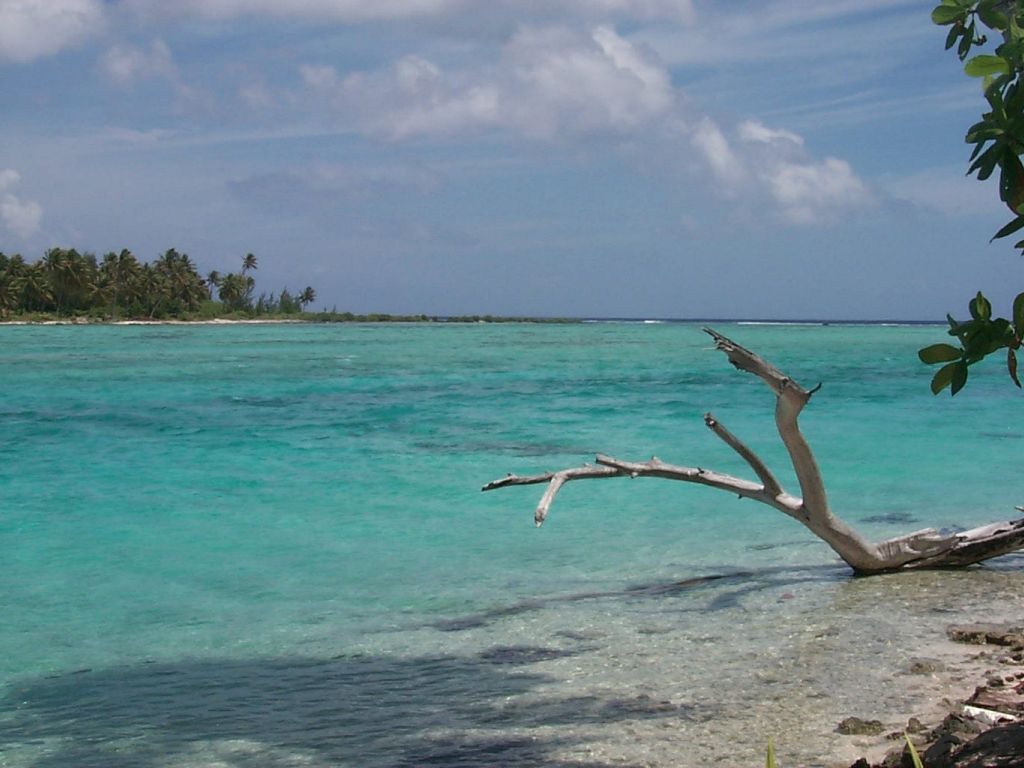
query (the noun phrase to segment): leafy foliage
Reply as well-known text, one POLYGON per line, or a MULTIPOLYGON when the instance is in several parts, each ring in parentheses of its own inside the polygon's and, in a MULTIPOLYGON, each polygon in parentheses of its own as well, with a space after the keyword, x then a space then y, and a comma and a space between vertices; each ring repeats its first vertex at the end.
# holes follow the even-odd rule
POLYGON ((43 313, 63 317, 117 318, 122 317, 155 319, 218 315, 225 312, 252 315, 298 314, 315 299, 315 290, 308 286, 299 297, 292 298, 283 290, 280 301, 263 295, 254 303, 255 279, 248 273, 257 268, 257 259, 251 252, 243 258, 240 272, 223 275, 214 270, 203 279, 189 256, 171 248, 150 263, 141 262, 128 250, 107 253, 101 258, 72 249, 52 248, 36 263, 29 263, 20 255, 8 256, 0 252, 0 319, 15 314, 43 313), (212 301, 215 289, 221 301, 219 305, 212 301))
POLYGON ((1007 349, 1007 366, 1010 377, 1017 387, 1021 387, 1017 369, 1017 351, 1021 345, 1021 333, 1024 329, 1024 292, 1014 300, 1014 321, 991 317, 992 310, 991 303, 979 292, 969 305, 970 320, 960 323, 951 316, 946 316, 950 327, 948 334, 961 342, 959 347, 948 344, 933 344, 918 351, 919 358, 926 364, 944 364, 932 378, 931 389, 936 395, 948 386, 954 396, 967 383, 969 366, 1002 349, 1007 349))
MULTIPOLYGON (((976 174, 979 180, 988 180, 998 168, 999 196, 1015 217, 994 234, 992 240, 1008 237, 1024 228, 1024 127, 1024 13, 1020 0, 944 0, 932 12, 932 22, 950 28, 946 41, 946 49, 955 48, 967 76, 983 78, 984 97, 990 109, 968 130, 964 140, 973 146, 968 174, 976 174), (991 53, 971 54, 974 49, 988 44, 990 36, 1002 40, 991 53)), ((934 344, 919 351, 919 357, 925 364, 943 364, 932 378, 931 389, 936 395, 947 387, 954 396, 966 385, 970 366, 1003 349, 1007 349, 1007 370, 1012 381, 1020 388, 1016 356, 1024 331, 1024 292, 1014 299, 1012 319, 992 318, 992 304, 979 292, 969 303, 970 320, 961 323, 948 315, 949 335, 959 340, 959 348, 949 344, 934 344)), ((1014 247, 1024 250, 1024 240, 1019 240, 1014 247)))

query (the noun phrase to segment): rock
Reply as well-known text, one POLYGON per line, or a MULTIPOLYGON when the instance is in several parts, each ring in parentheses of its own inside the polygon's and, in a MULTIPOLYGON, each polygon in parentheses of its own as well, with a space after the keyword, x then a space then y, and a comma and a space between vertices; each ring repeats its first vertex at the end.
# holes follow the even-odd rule
MULTIPOLYGON (((955 752, 949 765, 953 768, 1024 768, 1024 723, 1015 723, 995 727, 979 736, 955 752)), ((933 768, 932 763, 925 758, 925 763, 929 768, 933 768)), ((935 768, 944 768, 944 764, 936 764, 935 768)))
POLYGON ((947 733, 941 737, 921 755, 923 763, 930 768, 951 768, 953 764, 952 757, 954 751, 965 743, 963 739, 951 733, 947 733))
POLYGON ((941 662, 931 659, 917 659, 913 660, 908 670, 910 674, 919 675, 931 675, 943 670, 944 666, 941 662))
POLYGON ((925 725, 916 717, 911 717, 908 721, 905 729, 906 733, 915 734, 921 733, 927 730, 925 725))
POLYGON ((1024 699, 1019 692, 1012 689, 1002 688, 995 690, 980 686, 966 702, 967 705, 987 710, 992 710, 1017 716, 1024 715, 1024 699))
POLYGON ((883 734, 886 730, 886 726, 881 721, 875 720, 866 720, 856 717, 848 717, 839 723, 836 729, 837 732, 844 735, 869 735, 874 736, 883 734))
POLYGON ((878 764, 875 768, 914 768, 912 758, 908 749, 905 746, 897 749, 890 750, 886 755, 882 762, 878 764))
POLYGON ((1024 628, 1019 625, 980 623, 975 624, 953 625, 947 629, 948 635, 953 641, 981 645, 1024 646, 1024 628))
POLYGON ((957 736, 964 740, 971 738, 981 733, 983 729, 980 724, 958 713, 951 713, 930 733, 929 740, 936 741, 947 735, 957 736))

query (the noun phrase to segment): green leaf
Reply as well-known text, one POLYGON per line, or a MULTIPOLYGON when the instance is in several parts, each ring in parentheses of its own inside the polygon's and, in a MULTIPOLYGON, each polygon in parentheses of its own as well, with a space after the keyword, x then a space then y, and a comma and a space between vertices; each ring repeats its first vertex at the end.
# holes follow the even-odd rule
POLYGON ((1020 338, 1024 335, 1024 293, 1020 293, 1015 298, 1013 302, 1013 324, 1017 337, 1020 338))
POLYGON ((924 768, 923 762, 910 739, 909 735, 905 733, 904 735, 912 762, 914 768, 924 768))
POLYGON ((1017 357, 1014 349, 1008 349, 1007 362, 1008 371, 1011 378, 1018 388, 1023 388, 1018 377, 1017 368, 1017 357))
POLYGON ((960 28, 954 25, 948 33, 945 44, 945 50, 948 50, 954 46, 960 34, 960 28))
POLYGON ((1014 42, 1007 42, 1000 45, 995 49, 995 54, 1011 62, 1020 58, 1024 48, 1019 40, 1014 42))
POLYGON ((769 739, 767 750, 766 760, 765 764, 766 768, 777 768, 777 764, 773 745, 771 740, 769 739))
POLYGON ((938 395, 944 389, 951 384, 953 372, 958 363, 951 362, 939 369, 934 376, 930 385, 933 394, 938 395))
POLYGON ((1005 129, 997 126, 993 126, 987 123, 982 123, 980 128, 972 127, 964 138, 967 143, 978 143, 997 139, 1001 137, 1005 134, 1005 129))
POLYGON ((1013 336, 1010 322, 1003 318, 997 318, 991 322, 991 329, 990 333, 993 339, 998 341, 1001 347, 1006 345, 1013 336))
POLYGON ((957 49, 958 57, 962 60, 966 57, 970 50, 973 39, 973 26, 970 27, 964 32, 957 49))
POLYGON ((976 296, 969 304, 969 309, 973 319, 985 321, 989 320, 991 316, 991 304, 983 295, 979 290, 976 296))
POLYGON ((1007 236, 1016 232, 1024 226, 1024 216, 1019 216, 1005 225, 991 238, 990 242, 1007 236))
POLYGON ((1006 17, 995 9, 995 4, 991 2, 981 2, 977 9, 977 14, 981 21, 991 29, 999 31, 1005 30, 1008 25, 1008 21, 1006 17))
POLYGON ((965 386, 968 378, 968 367, 965 362, 961 361, 950 364, 954 366, 951 378, 951 395, 954 396, 965 386))
POLYGON ((951 24, 957 20, 965 17, 964 11, 958 8, 945 5, 940 5, 933 9, 931 16, 932 21, 937 25, 944 25, 951 24))
POLYGON ((1005 150, 1003 146, 996 144, 990 147, 977 158, 968 170, 968 174, 978 171, 978 180, 985 180, 991 175, 1005 150))
POLYGON ((937 343, 919 350, 918 355, 920 360, 926 364, 934 364, 942 362, 948 362, 960 359, 962 350, 949 344, 937 343))

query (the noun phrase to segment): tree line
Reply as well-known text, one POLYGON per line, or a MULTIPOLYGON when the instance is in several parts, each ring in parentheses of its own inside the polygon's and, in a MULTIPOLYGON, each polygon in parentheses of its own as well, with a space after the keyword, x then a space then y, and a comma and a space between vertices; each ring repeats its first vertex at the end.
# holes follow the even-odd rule
POLYGON ((0 316, 50 314, 60 317, 90 317, 100 319, 133 318, 151 319, 213 317, 225 314, 255 316, 300 314, 317 296, 311 286, 294 295, 284 288, 279 295, 255 294, 255 280, 251 273, 258 268, 257 257, 250 253, 243 258, 239 271, 222 274, 215 270, 202 277, 190 257, 171 248, 151 262, 140 261, 131 251, 110 252, 100 257, 73 249, 51 248, 36 262, 28 262, 19 254, 9 256, 0 251, 0 316))

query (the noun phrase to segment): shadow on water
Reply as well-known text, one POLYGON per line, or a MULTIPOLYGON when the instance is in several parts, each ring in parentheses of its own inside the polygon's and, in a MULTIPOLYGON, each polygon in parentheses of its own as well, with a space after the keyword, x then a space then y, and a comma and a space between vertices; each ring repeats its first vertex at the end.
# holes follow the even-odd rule
MULTIPOLYGON (((570 758, 566 755, 585 754, 586 743, 601 727, 656 718, 677 724, 711 722, 722 716, 713 703, 662 701, 646 696, 559 695, 540 663, 593 651, 593 636, 560 632, 561 647, 494 646, 475 655, 400 657, 358 655, 324 659, 305 658, 196 660, 145 663, 18 681, 0 698, 0 765, 30 768, 148 768, 202 765, 260 768, 336 766, 382 768, 506 766, 510 768, 611 768, 594 757, 570 758)), ((881 581, 859 581, 842 564, 738 570, 724 567, 717 573, 678 581, 643 584, 613 591, 595 591, 517 603, 432 625, 440 630, 455 631, 486 625, 516 614, 586 600, 670 600, 686 595, 676 610, 702 613, 743 608, 746 601, 764 596, 780 600, 780 589, 796 584, 829 582, 886 587, 881 581)), ((1020 570, 1024 559, 1005 557, 999 568, 979 570, 990 577, 1020 570)), ((877 602, 877 593, 854 588, 852 598, 877 602)))
MULTIPOLYGON (((560 758, 583 745, 588 727, 654 718, 707 723, 719 714, 705 705, 660 701, 644 696, 556 696, 542 692, 554 681, 534 664, 591 651, 590 638, 564 636, 572 642, 561 647, 495 646, 474 656, 389 657, 361 655, 322 660, 308 658, 196 660, 145 663, 20 681, 8 689, 0 704, 0 763, 35 768, 153 768, 171 765, 222 765, 249 768, 332 765, 391 768, 486 766, 576 768, 607 768, 605 762, 560 758)), ((616 591, 592 592, 524 602, 433 625, 449 631, 481 626, 514 614, 569 602, 594 599, 664 599, 694 590, 709 589, 693 610, 716 610, 754 592, 798 581, 842 579, 838 566, 775 568, 713 574, 680 581, 643 584, 616 591)))
POLYGON ((156 766, 206 764, 268 768, 302 765, 415 767, 420 766, 478 766, 603 768, 603 762, 558 760, 554 750, 576 743, 571 726, 556 736, 536 734, 535 725, 578 726, 657 717, 692 719, 700 714, 687 707, 638 697, 628 699, 548 698, 529 704, 515 699, 550 681, 548 677, 528 669, 531 663, 551 657, 541 649, 498 649, 476 657, 437 656, 405 659, 363 656, 330 659, 222 660, 149 663, 35 679, 15 685, 0 703, 0 763, 38 768, 148 768, 156 766), (4 762, 16 753, 26 756, 22 762, 4 762))
POLYGON ((710 591, 710 598, 705 604, 695 603, 691 611, 702 613, 740 607, 742 597, 801 583, 844 580, 855 578, 849 568, 837 564, 796 567, 782 566, 709 574, 673 582, 654 582, 631 586, 623 589, 574 593, 539 599, 529 599, 475 613, 431 623, 430 627, 447 632, 463 631, 488 626, 505 618, 560 605, 591 600, 674 596, 689 592, 710 591))

